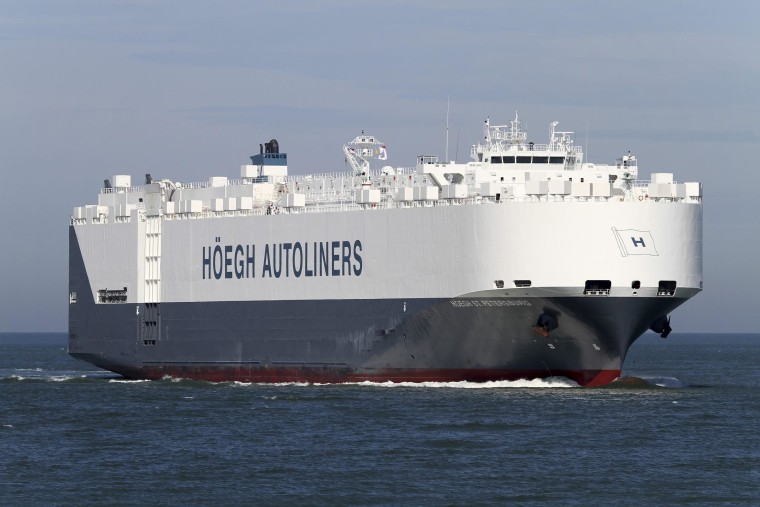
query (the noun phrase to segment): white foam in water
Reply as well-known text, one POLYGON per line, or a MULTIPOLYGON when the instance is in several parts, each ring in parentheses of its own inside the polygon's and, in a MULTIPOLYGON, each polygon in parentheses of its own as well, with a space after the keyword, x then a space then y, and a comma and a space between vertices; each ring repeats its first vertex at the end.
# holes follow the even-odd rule
POLYGON ((521 379, 513 381, 498 381, 476 382, 461 381, 453 382, 372 382, 368 381, 356 383, 346 383, 341 385, 352 385, 386 387, 404 387, 427 388, 481 389, 526 388, 567 388, 578 387, 578 384, 571 380, 564 377, 551 377, 544 379, 521 379))
MULTIPOLYGON (((213 383, 214 384, 226 384, 236 387, 265 386, 270 387, 303 387, 316 386, 320 387, 341 386, 381 387, 388 388, 398 387, 417 388, 442 388, 465 389, 493 389, 516 388, 571 388, 578 387, 577 383, 565 377, 550 377, 542 379, 521 379, 513 381, 498 381, 476 382, 461 381, 451 382, 395 382, 391 381, 379 382, 366 381, 360 382, 330 383, 290 382, 272 383, 257 383, 236 381, 213 383)), ((151 382, 151 380, 109 379, 110 383, 132 383, 151 382)), ((185 379, 166 376, 161 380, 168 380, 172 382, 179 382, 185 379)))
POLYGON ((387 388, 398 387, 429 388, 481 389, 510 388, 569 388, 578 387, 577 383, 565 377, 551 377, 543 379, 539 379, 508 381, 469 382, 465 381, 451 382, 394 382, 390 381, 380 382, 365 381, 361 382, 329 383, 292 382, 270 383, 258 383, 233 381, 228 384, 235 387, 263 386, 272 387, 303 387, 316 386, 320 387, 339 386, 352 386, 383 387, 387 388))
POLYGON ((109 379, 108 382, 111 383, 142 383, 151 382, 151 380, 141 379, 142 380, 122 379, 109 379))
POLYGON ((680 388, 685 387, 683 383, 678 379, 673 377, 642 377, 642 379, 652 384, 656 385, 660 387, 671 388, 680 388))

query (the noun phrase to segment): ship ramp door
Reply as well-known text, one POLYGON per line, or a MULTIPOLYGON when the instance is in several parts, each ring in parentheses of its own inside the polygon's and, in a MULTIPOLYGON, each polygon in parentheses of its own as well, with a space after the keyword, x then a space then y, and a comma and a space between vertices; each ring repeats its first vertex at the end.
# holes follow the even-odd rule
POLYGON ((161 339, 160 324, 161 317, 159 303, 145 303, 138 306, 138 341, 141 345, 148 346, 154 345, 161 339))

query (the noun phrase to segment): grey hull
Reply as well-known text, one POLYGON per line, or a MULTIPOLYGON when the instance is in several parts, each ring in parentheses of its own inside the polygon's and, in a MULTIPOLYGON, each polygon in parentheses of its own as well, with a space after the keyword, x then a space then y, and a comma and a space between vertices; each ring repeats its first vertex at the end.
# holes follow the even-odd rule
POLYGON ((133 378, 160 378, 167 375, 218 381, 231 380, 262 382, 293 381, 333 382, 363 380, 419 381, 424 380, 494 380, 564 375, 584 385, 605 384, 618 376, 629 346, 659 317, 667 314, 687 299, 682 297, 551 297, 533 289, 530 296, 515 290, 503 290, 476 297, 463 296, 443 299, 327 300, 137 304, 118 303, 95 304, 76 237, 72 229, 70 237, 70 291, 78 293, 77 303, 69 305, 69 354, 94 365, 133 378), (551 325, 544 328, 537 325, 543 316, 550 316, 551 325))

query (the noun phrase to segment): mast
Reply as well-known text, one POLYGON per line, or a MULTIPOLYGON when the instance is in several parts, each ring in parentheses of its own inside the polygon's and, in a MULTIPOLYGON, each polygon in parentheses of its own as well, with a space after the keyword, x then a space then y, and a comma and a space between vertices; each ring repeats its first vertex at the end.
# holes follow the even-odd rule
POLYGON ((447 104, 446 127, 446 134, 445 157, 445 162, 448 163, 449 159, 448 152, 449 154, 449 121, 450 101, 450 97, 447 96, 447 104))

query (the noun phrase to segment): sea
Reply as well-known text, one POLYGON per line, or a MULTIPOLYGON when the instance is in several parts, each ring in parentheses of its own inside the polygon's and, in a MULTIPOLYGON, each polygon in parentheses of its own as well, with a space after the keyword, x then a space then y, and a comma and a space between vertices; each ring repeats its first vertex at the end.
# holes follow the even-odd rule
POLYGON ((564 378, 487 383, 349 384, 338 385, 214 383, 187 380, 131 381, 68 357, 65 334, 30 334, 0 333, 0 506, 165 505, 227 506, 232 505, 631 505, 760 505, 760 334, 672 334, 665 340, 649 333, 634 344, 625 362, 622 381, 600 388, 583 388, 564 378))

